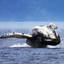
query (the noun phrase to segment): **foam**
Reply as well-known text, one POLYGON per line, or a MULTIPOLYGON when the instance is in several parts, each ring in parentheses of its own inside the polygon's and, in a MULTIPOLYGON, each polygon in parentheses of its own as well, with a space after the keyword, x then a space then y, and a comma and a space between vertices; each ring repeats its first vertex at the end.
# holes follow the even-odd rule
POLYGON ((10 47, 31 47, 25 43, 23 44, 18 43, 18 44, 11 45, 10 47))

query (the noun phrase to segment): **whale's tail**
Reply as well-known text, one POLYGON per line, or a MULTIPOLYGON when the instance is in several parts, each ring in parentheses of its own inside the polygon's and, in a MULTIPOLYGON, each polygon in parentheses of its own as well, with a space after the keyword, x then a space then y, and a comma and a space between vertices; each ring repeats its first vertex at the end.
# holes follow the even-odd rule
POLYGON ((18 33, 15 32, 6 34, 0 36, 0 38, 31 38, 33 36, 31 35, 22 33, 18 33))

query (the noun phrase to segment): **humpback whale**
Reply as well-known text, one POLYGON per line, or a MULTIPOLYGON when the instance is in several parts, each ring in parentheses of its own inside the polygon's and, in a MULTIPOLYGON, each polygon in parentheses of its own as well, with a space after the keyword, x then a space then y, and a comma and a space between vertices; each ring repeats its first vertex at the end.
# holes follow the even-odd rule
POLYGON ((37 48, 43 48, 48 46, 46 45, 50 45, 54 46, 59 44, 60 42, 60 38, 59 34, 55 31, 58 27, 55 25, 57 24, 51 23, 49 25, 45 25, 35 26, 29 34, 19 33, 15 32, 7 34, 1 35, 0 38, 26 38, 26 43, 32 47, 37 48))

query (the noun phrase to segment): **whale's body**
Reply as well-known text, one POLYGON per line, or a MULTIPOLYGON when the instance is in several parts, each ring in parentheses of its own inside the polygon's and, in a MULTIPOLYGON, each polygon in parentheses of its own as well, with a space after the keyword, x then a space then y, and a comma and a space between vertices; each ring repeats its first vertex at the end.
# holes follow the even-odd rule
POLYGON ((45 46, 50 45, 54 46, 60 43, 60 37, 58 33, 54 30, 50 28, 47 26, 37 26, 33 28, 31 33, 29 34, 32 35, 32 38, 28 38, 26 41, 27 44, 33 47, 47 47, 45 46))
POLYGON ((37 48, 42 48, 48 46, 46 45, 50 45, 54 46, 59 44, 60 42, 60 38, 59 34, 54 30, 57 28, 55 24, 51 23, 53 24, 51 24, 48 26, 44 25, 46 26, 38 26, 34 27, 30 33, 28 34, 21 33, 17 33, 15 32, 4 35, 0 36, 0 38, 9 38, 13 37, 18 38, 26 38, 26 40, 27 38, 26 43, 32 47, 37 48))

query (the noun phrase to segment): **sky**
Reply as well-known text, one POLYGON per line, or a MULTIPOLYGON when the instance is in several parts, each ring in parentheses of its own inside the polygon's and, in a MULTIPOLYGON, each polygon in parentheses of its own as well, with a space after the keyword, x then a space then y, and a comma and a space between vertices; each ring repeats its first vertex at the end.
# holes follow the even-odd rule
MULTIPOLYGON (((50 21, 44 22, 38 22, 34 21, 36 22, 31 21, 29 22, 30 21, 27 21, 23 22, 0 22, 0 29, 3 30, 8 30, 8 29, 13 31, 11 32, 15 32, 16 29, 18 29, 22 31, 22 29, 30 30, 28 32, 32 30, 35 26, 45 25, 49 25, 50 21)), ((64 31, 64 22, 55 22, 57 21, 53 22, 54 23, 57 25, 58 29, 57 30, 63 29, 64 31)))
POLYGON ((0 0, 0 22, 5 21, 5 22, 8 21, 8 22, 11 21, 21 21, 19 22, 28 21, 64 21, 64 0, 0 0))

